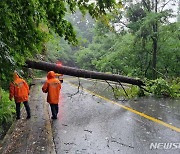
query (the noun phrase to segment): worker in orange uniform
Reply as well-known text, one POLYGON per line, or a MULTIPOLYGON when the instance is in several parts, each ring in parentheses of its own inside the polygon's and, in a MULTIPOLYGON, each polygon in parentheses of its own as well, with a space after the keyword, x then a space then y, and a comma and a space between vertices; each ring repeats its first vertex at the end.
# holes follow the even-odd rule
POLYGON ((63 83, 63 74, 60 74, 56 73, 55 76, 57 76, 60 82, 63 83))
POLYGON ((31 115, 30 112, 30 108, 28 103, 29 87, 25 80, 21 79, 17 72, 15 71, 13 74, 13 82, 10 83, 9 92, 9 98, 11 101, 13 97, 14 98, 16 106, 16 119, 20 119, 20 105, 22 101, 24 105, 27 113, 27 119, 30 119, 31 115))
POLYGON ((47 93, 47 101, 50 105, 52 114, 52 119, 57 119, 58 109, 59 96, 61 87, 61 84, 59 80, 55 78, 55 73, 53 71, 49 71, 51 72, 48 72, 47 77, 47 79, 42 88, 42 91, 45 93, 47 93))

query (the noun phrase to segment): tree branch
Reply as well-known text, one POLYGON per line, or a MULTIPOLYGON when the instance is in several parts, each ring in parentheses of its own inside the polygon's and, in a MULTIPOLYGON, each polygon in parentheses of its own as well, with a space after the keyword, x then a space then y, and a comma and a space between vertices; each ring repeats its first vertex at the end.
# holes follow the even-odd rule
POLYGON ((115 92, 115 88, 107 81, 105 82, 112 88, 114 97, 116 99, 118 99, 115 92))
POLYGON ((149 9, 148 5, 145 0, 142 0, 143 3, 147 10, 150 12, 150 7, 149 9))
POLYGON ((129 97, 125 89, 119 80, 119 83, 124 91, 127 97, 129 97))
POLYGON ((162 12, 164 8, 168 3, 172 1, 173 0, 171 0, 167 1, 164 5, 161 6, 161 12, 162 12))
POLYGON ((81 85, 79 77, 78 79, 78 89, 76 93, 72 94, 71 94, 67 97, 71 97, 71 98, 80 92, 80 87, 81 87, 83 91, 83 87, 81 85))
POLYGON ((161 75, 166 78, 167 78, 165 75, 153 68, 153 70, 161 75))

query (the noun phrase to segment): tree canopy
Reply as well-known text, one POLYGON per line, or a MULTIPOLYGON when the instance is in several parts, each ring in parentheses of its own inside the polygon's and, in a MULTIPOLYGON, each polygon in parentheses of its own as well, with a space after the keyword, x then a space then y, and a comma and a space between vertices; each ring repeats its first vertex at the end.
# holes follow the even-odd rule
POLYGON ((116 2, 115 0, 98 0, 94 1, 86 0, 66 0, 62 1, 58 0, 15 0, 11 1, 7 0, 3 0, 0 4, 0 66, 1 64, 0 73, 1 79, 4 79, 7 74, 10 70, 14 69, 13 66, 21 66, 28 57, 31 57, 43 50, 43 44, 47 41, 49 33, 52 31, 56 33, 61 37, 62 37, 70 43, 77 44, 76 34, 71 23, 65 18, 66 14, 70 12, 74 12, 78 8, 84 15, 87 11, 94 18, 100 18, 104 14, 114 9, 116 5, 120 5, 120 2, 116 2))
MULTIPOLYGON (((159 3, 152 1, 152 3, 145 4, 144 2, 143 0, 136 3, 131 3, 133 2, 126 3, 126 6, 123 12, 119 9, 118 13, 110 14, 111 23, 115 25, 117 23, 121 24, 123 28, 119 31, 114 33, 107 27, 103 27, 101 22, 96 25, 96 33, 95 31, 92 44, 89 44, 88 48, 82 48, 77 54, 77 61, 80 66, 86 68, 86 69, 91 68, 96 69, 100 71, 104 71, 123 74, 133 76, 145 77, 150 79, 154 78, 154 71, 157 77, 170 77, 179 76, 179 71, 178 67, 180 67, 179 59, 180 55, 179 48, 180 50, 179 37, 180 33, 179 28, 179 22, 170 23, 169 19, 173 17, 174 12, 173 9, 163 8, 169 3, 173 1, 158 1, 159 3), (158 5, 159 10, 155 12, 155 4, 158 5)), ((147 2, 151 1, 144 1, 147 2)))

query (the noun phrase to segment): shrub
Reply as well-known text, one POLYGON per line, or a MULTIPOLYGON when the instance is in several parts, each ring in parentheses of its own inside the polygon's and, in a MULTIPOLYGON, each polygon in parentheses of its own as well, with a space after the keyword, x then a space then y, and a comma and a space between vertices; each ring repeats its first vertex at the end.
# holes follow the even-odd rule
POLYGON ((180 78, 175 78, 177 79, 172 80, 171 85, 170 87, 172 91, 171 96, 172 97, 180 97, 180 78))
POLYGON ((169 82, 164 79, 160 78, 159 78, 155 80, 152 80, 146 81, 146 85, 148 90, 153 94, 156 96, 161 97, 161 96, 168 97, 180 97, 180 79, 178 78, 171 81, 169 81, 169 82))
POLYGON ((155 80, 145 80, 146 87, 144 88, 146 89, 150 92, 148 93, 146 92, 144 93, 143 89, 142 89, 137 86, 132 85, 126 88, 126 94, 124 91, 122 88, 118 89, 115 90, 115 94, 117 98, 123 96, 130 98, 139 97, 151 94, 158 97, 170 97, 174 98, 176 97, 180 97, 180 78, 177 78, 170 81, 169 82, 164 79, 160 78, 159 78, 155 80), (128 96, 126 95, 127 92, 128 96))
POLYGON ((121 96, 129 98, 133 98, 138 96, 139 97, 144 96, 144 92, 142 91, 143 90, 138 87, 138 86, 130 85, 132 86, 125 88, 124 86, 125 90, 125 91, 121 88, 120 89, 116 89, 115 94, 117 97, 121 97, 121 96), (126 93, 124 92, 126 91, 126 93))
POLYGON ((12 123, 14 117, 15 111, 15 103, 9 100, 9 96, 8 92, 5 91, 1 89, 1 94, 2 96, 0 102, 0 126, 5 126, 7 124, 12 123))

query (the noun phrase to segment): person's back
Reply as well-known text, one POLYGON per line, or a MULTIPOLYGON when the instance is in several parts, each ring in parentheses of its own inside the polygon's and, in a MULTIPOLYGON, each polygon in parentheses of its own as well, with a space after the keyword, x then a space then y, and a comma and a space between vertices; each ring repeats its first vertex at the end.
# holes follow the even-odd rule
POLYGON ((14 74, 14 81, 10 83, 10 98, 14 97, 16 103, 17 102, 21 102, 28 101, 29 90, 29 86, 27 84, 23 79, 19 78, 20 77, 16 74, 14 74))
POLYGON ((30 115, 30 108, 28 103, 29 87, 25 80, 21 79, 17 73, 15 72, 14 71, 13 78, 13 82, 10 83, 9 92, 9 98, 11 101, 13 97, 14 98, 16 106, 16 111, 17 117, 15 118, 20 119, 20 104, 23 102, 24 105, 27 113, 27 118, 28 120, 31 116, 30 115))
POLYGON ((48 89, 47 93, 48 91, 47 101, 48 103, 53 104, 58 104, 59 100, 59 95, 61 87, 61 85, 58 79, 54 78, 47 80, 48 87, 47 91, 48 89))
POLYGON ((52 117, 53 119, 57 119, 58 109, 59 96, 61 87, 61 84, 59 80, 55 78, 55 73, 53 71, 49 71, 51 72, 48 72, 47 79, 42 88, 42 91, 45 93, 47 93, 47 102, 50 104, 52 113, 52 117))

